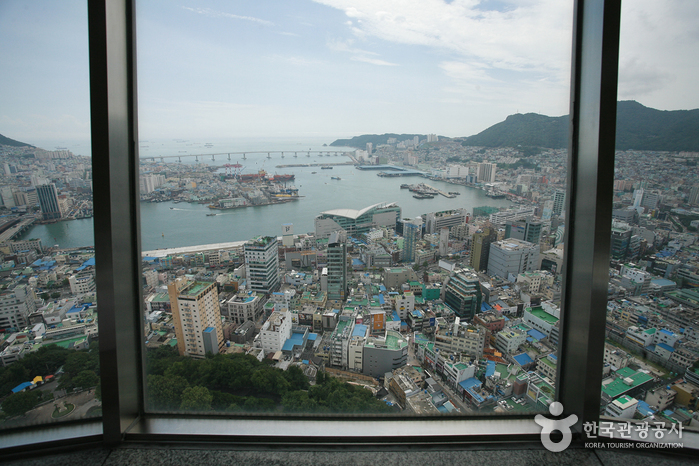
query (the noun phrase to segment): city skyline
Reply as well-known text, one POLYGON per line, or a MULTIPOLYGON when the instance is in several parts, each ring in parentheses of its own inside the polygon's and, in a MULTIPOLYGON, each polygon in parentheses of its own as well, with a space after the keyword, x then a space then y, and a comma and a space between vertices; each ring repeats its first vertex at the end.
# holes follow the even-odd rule
MULTIPOLYGON (((162 2, 138 2, 140 138, 144 139, 161 137, 266 136, 336 137, 395 131, 440 134, 453 137, 473 135, 514 113, 536 112, 553 116, 567 114, 572 4, 556 1, 502 2, 497 1, 403 2, 398 15, 390 2, 327 1, 289 5, 282 2, 246 3, 209 2, 179 5, 162 2)), ((58 6, 50 2, 36 2, 40 9, 4 3, 0 8, 0 56, 7 65, 7 84, 0 93, 0 134, 33 144, 70 139, 89 140, 89 97, 87 33, 84 2, 68 1, 58 6)), ((642 104, 663 110, 699 108, 699 97, 681 92, 689 88, 699 60, 687 59, 696 56, 698 36, 691 24, 699 6, 676 1, 624 3, 621 40, 619 98, 639 100, 642 104), (662 24, 674 24, 669 31, 662 24)))

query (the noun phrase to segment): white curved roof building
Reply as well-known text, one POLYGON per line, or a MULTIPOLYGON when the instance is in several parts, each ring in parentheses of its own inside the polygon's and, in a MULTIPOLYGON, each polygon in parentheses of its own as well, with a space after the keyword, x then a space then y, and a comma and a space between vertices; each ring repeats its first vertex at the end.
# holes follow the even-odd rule
POLYGON ((384 226, 395 228, 397 220, 401 218, 401 208, 394 203, 379 203, 360 210, 350 209, 335 209, 323 212, 315 218, 315 232, 317 238, 327 238, 334 231, 341 230, 345 230, 350 236, 367 232, 373 228, 384 226))

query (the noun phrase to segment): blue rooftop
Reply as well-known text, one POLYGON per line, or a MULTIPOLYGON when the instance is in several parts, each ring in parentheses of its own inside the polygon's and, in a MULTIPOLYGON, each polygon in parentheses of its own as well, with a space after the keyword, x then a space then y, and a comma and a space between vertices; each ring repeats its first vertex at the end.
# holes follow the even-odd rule
POLYGON ((657 346, 664 349, 665 350, 670 352, 674 352, 676 350, 670 346, 664 343, 658 343, 657 346))
POLYGON ((215 328, 213 327, 207 327, 204 331, 204 333, 210 333, 215 332, 215 328))
POLYGON ((309 333, 307 339, 311 341, 316 341, 318 334, 316 333, 309 333))
POLYGON ((364 265, 364 262, 359 259, 354 258, 352 261, 353 266, 360 266, 364 265))
POLYGON ((487 377, 494 375, 495 371, 496 365, 495 361, 490 361, 490 359, 487 363, 487 365, 485 375, 487 377))
POLYGON ((644 401, 640 400, 639 399, 636 409, 642 416, 649 416, 655 414, 655 411, 651 409, 649 404, 644 401))
POLYGON ((526 366, 524 365, 530 364, 534 362, 529 355, 525 353, 521 353, 521 354, 514 356, 513 359, 521 366, 526 366))
POLYGON ((368 326, 363 324, 356 324, 352 334, 352 337, 359 336, 365 336, 367 332, 368 326))
POLYGON ((299 333, 292 333, 291 337, 287 339, 282 348, 282 351, 292 352, 295 346, 303 346, 304 343, 303 338, 303 334, 299 333))
POLYGON ((527 332, 528 336, 529 334, 533 339, 537 340, 541 340, 547 337, 546 336, 546 335, 539 331, 535 329, 532 329, 527 332))
POLYGON ((659 331, 667 335, 672 336, 674 335, 674 333, 670 331, 669 331, 666 329, 662 329, 659 331))
POLYGON ((20 384, 14 388, 12 390, 13 393, 17 393, 33 385, 33 383, 31 382, 25 382, 21 384, 20 384))

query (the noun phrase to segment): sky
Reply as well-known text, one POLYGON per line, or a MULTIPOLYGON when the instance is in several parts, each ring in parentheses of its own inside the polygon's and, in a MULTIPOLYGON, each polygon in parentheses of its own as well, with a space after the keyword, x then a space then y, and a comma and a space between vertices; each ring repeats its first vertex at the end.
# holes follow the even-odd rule
MULTIPOLYGON (((274 0, 137 0, 139 139, 172 138, 303 137, 329 139, 372 133, 432 133, 453 137, 473 135, 515 113, 533 112, 554 116, 568 114, 573 1, 554 0, 274 0)), ((0 0, 0 135, 35 144, 50 141, 89 140, 89 86, 86 1, 82 0, 0 0)), ((637 100, 647 106, 666 110, 699 108, 699 95, 694 84, 699 71, 699 3, 694 0, 629 0, 622 3, 619 100, 637 100)))

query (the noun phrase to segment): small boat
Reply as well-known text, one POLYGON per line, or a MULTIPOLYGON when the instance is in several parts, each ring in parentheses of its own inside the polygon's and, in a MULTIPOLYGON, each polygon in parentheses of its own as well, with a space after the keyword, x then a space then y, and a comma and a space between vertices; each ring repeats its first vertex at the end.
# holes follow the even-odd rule
POLYGON ((341 180, 341 178, 339 177, 331 177, 332 180, 341 180))
POLYGON ((318 172, 314 171, 312 172, 311 173, 311 174, 315 174, 318 172))
POLYGON ((170 207, 170 210, 174 210, 174 207, 170 207))
POLYGON ((215 216, 218 214, 214 213, 208 213, 210 214, 206 214, 206 216, 215 216))

